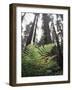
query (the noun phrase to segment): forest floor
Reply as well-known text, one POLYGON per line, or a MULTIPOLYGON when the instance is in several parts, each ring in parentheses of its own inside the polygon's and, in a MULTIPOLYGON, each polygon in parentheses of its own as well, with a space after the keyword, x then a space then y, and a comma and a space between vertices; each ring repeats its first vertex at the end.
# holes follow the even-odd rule
POLYGON ((33 45, 29 44, 31 45, 26 46, 25 50, 22 52, 22 77, 26 77, 30 76, 28 77, 35 76, 45 76, 58 75, 62 75, 63 74, 63 70, 61 70, 58 64, 57 52, 57 48, 55 44, 49 44, 42 46, 33 45))

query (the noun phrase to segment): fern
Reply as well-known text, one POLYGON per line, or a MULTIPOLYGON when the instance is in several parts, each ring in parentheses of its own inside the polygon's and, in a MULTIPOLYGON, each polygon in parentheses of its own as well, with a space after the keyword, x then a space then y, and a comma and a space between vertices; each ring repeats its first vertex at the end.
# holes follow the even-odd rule
POLYGON ((26 47, 22 54, 22 74, 23 78, 25 76, 37 76, 40 75, 38 76, 42 75, 40 76, 44 75, 42 76, 47 75, 57 75, 62 74, 62 70, 61 72, 60 69, 57 63, 57 60, 56 47, 54 44, 47 44, 49 45, 40 46, 40 47, 36 45, 30 45, 26 46, 26 47))

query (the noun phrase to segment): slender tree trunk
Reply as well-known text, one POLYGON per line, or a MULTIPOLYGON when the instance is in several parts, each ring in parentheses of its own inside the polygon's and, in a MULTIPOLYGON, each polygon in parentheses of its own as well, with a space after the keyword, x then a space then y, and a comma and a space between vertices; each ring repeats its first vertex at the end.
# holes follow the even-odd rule
POLYGON ((53 28, 56 40, 57 44, 58 52, 58 60, 59 58, 58 63, 61 69, 63 69, 63 56, 61 52, 61 48, 59 44, 58 35, 56 33, 54 25, 53 28))
POLYGON ((39 14, 37 14, 36 19, 36 21, 34 30, 34 34, 33 41, 35 45, 36 41, 35 43, 36 35, 36 31, 38 19, 39 14))
POLYGON ((21 17, 21 21, 22 23, 26 14, 26 11, 23 16, 21 17))
MULTIPOLYGON (((26 14, 25 12, 24 14, 21 18, 21 35, 23 32, 24 34, 23 29, 22 23, 26 14)), ((24 49, 24 39, 22 35, 21 37, 21 51, 25 50, 24 49)))
MULTIPOLYGON (((63 53, 62 53, 61 45, 59 45, 59 64, 62 70, 63 69, 63 53)), ((57 29, 59 32, 60 28, 58 28, 59 26, 58 26, 58 22, 57 22, 57 29), (59 30, 58 30, 59 29, 59 30)), ((57 21, 58 21, 58 15, 57 15, 57 21)), ((63 34, 63 32, 60 33, 63 34)), ((58 41, 59 41, 59 40, 58 41)))
POLYGON ((35 20, 33 32, 31 42, 32 45, 35 43, 36 31, 38 19, 39 14, 36 14, 36 19, 35 20))

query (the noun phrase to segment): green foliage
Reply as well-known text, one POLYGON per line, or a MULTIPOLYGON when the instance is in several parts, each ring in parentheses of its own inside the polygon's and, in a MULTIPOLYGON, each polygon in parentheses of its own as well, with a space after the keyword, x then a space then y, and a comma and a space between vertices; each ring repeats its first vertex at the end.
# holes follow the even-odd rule
POLYGON ((22 77, 27 76, 43 76, 48 75, 46 76, 51 75, 58 75, 62 74, 62 70, 61 72, 59 65, 58 67, 57 60, 56 49, 57 49, 55 45, 54 44, 50 44, 38 47, 37 45, 31 45, 31 44, 27 46, 26 47, 22 54, 22 77))

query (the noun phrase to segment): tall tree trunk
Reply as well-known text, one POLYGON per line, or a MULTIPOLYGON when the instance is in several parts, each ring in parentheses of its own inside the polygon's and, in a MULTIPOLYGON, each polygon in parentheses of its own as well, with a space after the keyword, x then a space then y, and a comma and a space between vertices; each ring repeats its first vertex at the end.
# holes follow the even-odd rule
POLYGON ((34 30, 33 37, 33 41, 34 45, 36 42, 35 43, 36 35, 36 31, 38 19, 39 14, 37 14, 36 19, 34 30))
POLYGON ((26 46, 31 43, 33 35, 35 22, 36 20, 36 14, 34 20, 34 21, 32 25, 31 29, 29 33, 29 35, 27 39, 26 46))
POLYGON ((50 29, 49 28, 50 16, 46 15, 48 14, 43 14, 43 19, 42 17, 43 21, 43 25, 42 28, 44 33, 43 38, 44 44, 52 43, 51 42, 50 29))
POLYGON ((61 48, 59 44, 58 35, 56 33, 55 28, 53 23, 53 28, 56 40, 57 44, 58 52, 58 60, 59 58, 58 63, 61 69, 63 69, 63 56, 61 52, 61 48))
MULTIPOLYGON (((25 12, 23 16, 21 16, 21 34, 24 33, 23 30, 23 26, 22 25, 24 18, 26 14, 25 12)), ((21 51, 25 50, 24 49, 24 39, 22 35, 21 36, 21 51)))

